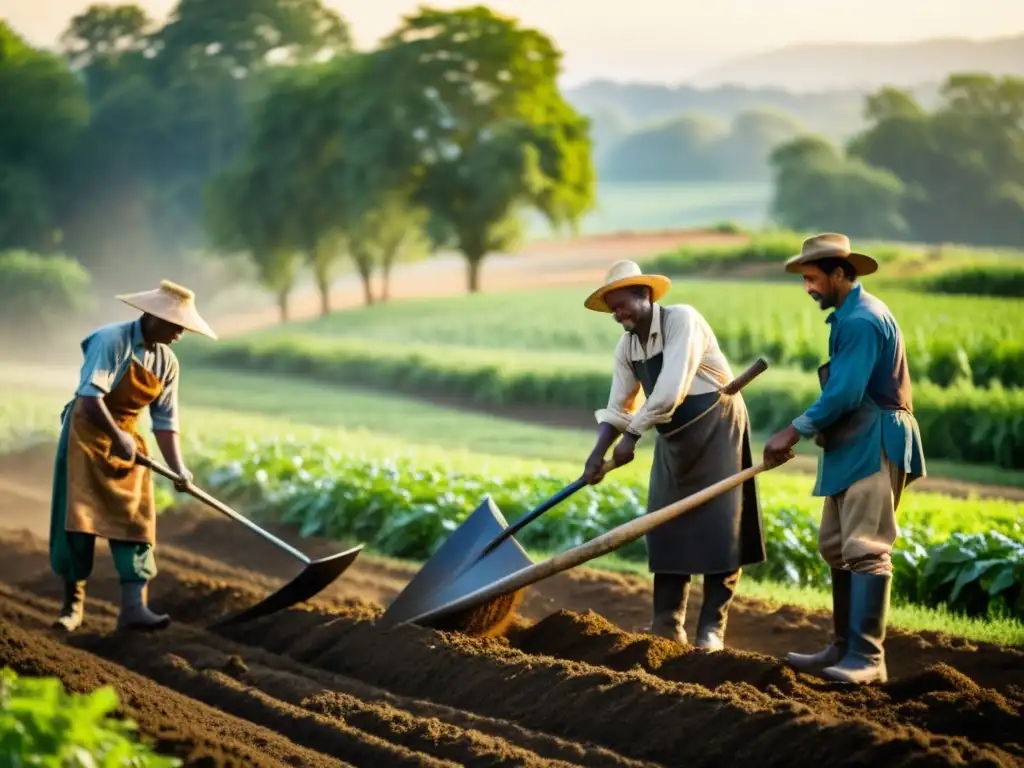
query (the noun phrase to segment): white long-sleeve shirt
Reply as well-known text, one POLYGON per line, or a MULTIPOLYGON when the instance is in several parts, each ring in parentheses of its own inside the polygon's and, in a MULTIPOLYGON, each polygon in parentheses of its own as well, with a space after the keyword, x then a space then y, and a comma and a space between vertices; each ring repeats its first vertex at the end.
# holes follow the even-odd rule
POLYGON ((655 302, 650 332, 646 349, 635 334, 628 332, 623 334, 615 350, 613 377, 607 408, 595 411, 597 423, 607 422, 620 430, 642 434, 656 425, 670 422, 675 408, 689 394, 701 394, 717 391, 733 378, 730 367, 709 324, 694 307, 687 305, 661 306, 655 302), (655 386, 649 397, 638 408, 638 402, 643 398, 642 385, 634 373, 631 362, 647 360, 663 352, 662 367, 655 386))

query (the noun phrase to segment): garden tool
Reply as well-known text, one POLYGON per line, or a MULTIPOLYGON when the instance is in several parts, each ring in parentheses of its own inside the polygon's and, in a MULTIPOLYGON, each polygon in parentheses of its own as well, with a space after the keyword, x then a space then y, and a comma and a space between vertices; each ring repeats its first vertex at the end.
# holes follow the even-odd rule
MULTIPOLYGON (((337 579, 355 561, 364 545, 359 545, 337 554, 314 560, 263 529, 248 519, 195 486, 189 485, 187 493, 228 517, 246 526, 302 563, 305 567, 296 577, 263 600, 247 609, 214 622, 211 626, 223 626, 240 623, 269 615, 302 602, 317 594, 337 579)), ((180 476, 147 456, 136 454, 136 462, 175 482, 180 481, 180 476)))
MULTIPOLYGON (((587 484, 581 477, 509 527, 489 495, 434 554, 390 605, 377 624, 384 628, 411 621, 414 616, 429 618, 433 616, 432 608, 442 605, 460 595, 472 593, 523 569, 533 566, 533 562, 515 538, 514 534, 587 484)), ((482 611, 474 610, 453 617, 446 612, 444 626, 434 625, 439 628, 465 629, 472 626, 485 634, 494 632, 504 622, 510 619, 512 610, 521 598, 521 594, 501 595, 501 600, 482 611)), ((763 358, 759 359, 719 391, 724 395, 733 395, 767 368, 769 363, 763 358)), ((605 473, 616 467, 610 460, 603 465, 605 473)))
MULTIPOLYGON (((411 613, 395 621, 396 625, 413 623, 440 628, 457 628, 464 632, 468 626, 474 634, 489 634, 494 623, 508 621, 500 612, 509 610, 514 603, 510 598, 528 586, 611 552, 639 538, 658 526, 709 501, 719 495, 792 458, 792 450, 781 463, 764 462, 735 474, 683 499, 623 524, 586 543, 534 565, 523 553, 526 564, 488 584, 473 568, 464 572, 433 595, 433 601, 421 601, 420 613, 411 613)), ((488 564, 492 558, 483 558, 478 565, 488 564)), ((487 574, 491 575, 497 569, 487 568, 487 574)))

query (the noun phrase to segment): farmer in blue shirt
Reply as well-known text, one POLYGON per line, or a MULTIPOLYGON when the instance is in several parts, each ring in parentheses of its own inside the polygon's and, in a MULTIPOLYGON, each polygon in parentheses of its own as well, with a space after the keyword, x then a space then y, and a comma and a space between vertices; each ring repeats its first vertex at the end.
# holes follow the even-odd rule
POLYGON ((848 237, 836 234, 822 234, 805 240, 800 254, 786 261, 786 271, 803 275, 805 291, 825 310, 835 308, 825 321, 830 325, 829 361, 818 370, 822 392, 817 401, 765 444, 765 458, 782 455, 804 437, 812 437, 823 448, 814 495, 825 497, 819 536, 819 551, 831 570, 833 599, 833 635, 826 649, 814 654, 789 653, 789 663, 804 670, 820 669, 827 678, 851 683, 885 682, 887 674, 883 647, 891 583, 891 551, 898 532, 896 513, 904 487, 926 473, 920 434, 912 410, 911 385, 902 332, 887 306, 856 283, 857 276, 875 273, 878 264, 872 257, 851 251, 848 237))

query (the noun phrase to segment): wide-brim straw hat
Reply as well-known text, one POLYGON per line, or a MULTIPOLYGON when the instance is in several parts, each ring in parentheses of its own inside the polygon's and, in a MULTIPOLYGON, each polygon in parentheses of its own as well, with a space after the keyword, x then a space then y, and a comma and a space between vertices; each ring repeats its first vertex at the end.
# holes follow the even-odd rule
POLYGON ((605 300, 605 296, 612 291, 631 286, 645 286, 651 289, 651 302, 657 301, 665 295, 671 284, 670 279, 664 275, 652 274, 643 274, 640 268, 635 262, 627 260, 621 260, 614 263, 606 274, 604 283, 585 300, 584 307, 596 311, 610 313, 611 311, 605 300))
POLYGON ((830 233, 824 233, 806 239, 803 243, 801 252, 786 261, 785 268, 787 272, 800 273, 800 267, 827 258, 847 259, 858 275, 870 275, 878 270, 878 263, 874 258, 868 255, 852 251, 849 238, 842 234, 830 233))
POLYGON ((141 311, 181 327, 188 331, 216 339, 217 335, 201 316, 196 308, 194 292, 169 280, 162 280, 158 289, 126 294, 117 295, 117 299, 141 311))

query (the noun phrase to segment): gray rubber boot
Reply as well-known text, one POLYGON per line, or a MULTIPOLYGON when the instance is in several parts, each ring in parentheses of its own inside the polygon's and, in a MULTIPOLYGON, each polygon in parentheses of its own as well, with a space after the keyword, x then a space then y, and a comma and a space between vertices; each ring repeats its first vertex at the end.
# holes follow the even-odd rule
POLYGON ((741 572, 738 570, 732 573, 720 574, 704 574, 703 600, 699 619, 695 646, 713 652, 723 649, 729 608, 733 599, 741 572))
POLYGON ((687 643, 687 636, 684 628, 684 624, 690 586, 690 576, 684 575, 655 573, 654 578, 652 608, 652 622, 648 633, 670 639, 683 644, 687 643))
POLYGON ((53 623, 54 627, 70 632, 75 631, 83 623, 86 589, 86 581, 64 581, 64 599, 59 616, 53 623))
POLYGON ((819 670, 839 662, 845 654, 848 646, 850 622, 851 590, 851 572, 844 569, 831 569, 833 608, 833 630, 828 645, 818 653, 806 654, 792 652, 786 655, 788 662, 796 668, 807 671, 819 670))
POLYGON ((884 651, 884 645, 891 584, 891 575, 852 573, 850 634, 847 650, 841 661, 823 670, 822 674, 827 678, 842 682, 861 684, 887 681, 887 670, 884 651))
POLYGON ((118 629, 164 629, 170 622, 170 617, 165 614, 156 614, 147 607, 148 582, 140 581, 122 582, 122 604, 117 624, 118 629))

